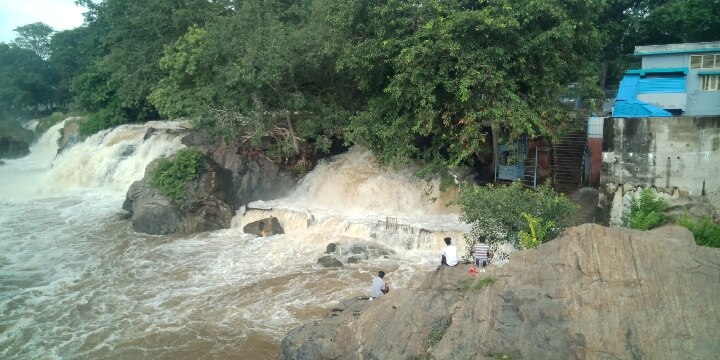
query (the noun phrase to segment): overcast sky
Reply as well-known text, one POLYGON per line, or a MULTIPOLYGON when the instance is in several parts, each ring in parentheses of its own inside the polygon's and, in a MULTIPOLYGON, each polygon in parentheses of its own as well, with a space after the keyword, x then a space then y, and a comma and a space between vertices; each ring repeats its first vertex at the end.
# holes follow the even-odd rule
POLYGON ((0 0, 0 42, 11 42, 16 36, 13 30, 16 27, 36 22, 44 22, 53 28, 57 31, 61 30, 70 29, 81 25, 83 21, 82 13, 86 10, 75 5, 73 0, 0 0))

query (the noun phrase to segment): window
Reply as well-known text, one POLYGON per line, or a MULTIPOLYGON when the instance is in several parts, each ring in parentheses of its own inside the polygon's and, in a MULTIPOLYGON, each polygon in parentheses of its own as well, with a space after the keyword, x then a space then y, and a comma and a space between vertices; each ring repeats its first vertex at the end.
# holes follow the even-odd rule
POLYGON ((711 54, 707 55, 690 55, 690 69, 701 69, 716 68, 720 68, 720 54, 711 54))
POLYGON ((702 90, 707 91, 716 91, 720 90, 720 74, 716 75, 702 75, 702 90))

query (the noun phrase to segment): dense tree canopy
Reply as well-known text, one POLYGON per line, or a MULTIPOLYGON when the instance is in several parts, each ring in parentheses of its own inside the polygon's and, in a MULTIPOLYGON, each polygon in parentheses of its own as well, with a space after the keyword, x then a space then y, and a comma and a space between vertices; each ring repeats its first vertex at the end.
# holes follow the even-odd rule
POLYGON ((486 150, 492 129, 512 138, 524 134, 554 137, 573 114, 559 100, 570 91, 584 99, 591 110, 603 87, 612 87, 634 59, 627 56, 635 45, 659 43, 720 40, 720 0, 540 0, 522 1, 500 0, 215 0, 78 0, 88 9, 83 27, 57 32, 41 22, 18 27, 15 44, 0 46, 0 108, 6 115, 39 105, 74 106, 93 114, 83 126, 84 134, 123 123, 156 118, 187 117, 216 134, 235 139, 273 135, 289 154, 328 148, 331 141, 364 144, 388 164, 419 158, 442 167, 475 163, 486 150))

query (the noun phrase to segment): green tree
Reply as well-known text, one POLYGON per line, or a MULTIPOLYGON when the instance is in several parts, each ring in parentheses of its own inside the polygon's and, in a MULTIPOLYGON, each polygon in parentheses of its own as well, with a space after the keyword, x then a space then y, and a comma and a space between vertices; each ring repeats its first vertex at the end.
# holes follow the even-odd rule
POLYGON ((0 43, 0 116, 7 116, 18 117, 26 113, 35 114, 38 109, 38 105, 50 106, 53 90, 51 85, 54 81, 52 71, 44 60, 33 50, 22 48, 16 45, 0 43))
POLYGON ((73 96, 72 89, 72 84, 73 80, 81 71, 89 66, 93 62, 92 51, 93 53, 92 45, 85 42, 88 37, 88 28, 84 27, 79 27, 74 29, 61 31, 53 34, 48 45, 48 61, 49 65, 58 76, 58 80, 55 86, 53 99, 56 104, 63 105, 71 101, 73 96))
POLYGON ((337 1, 334 20, 340 36, 345 37, 337 67, 350 71, 367 97, 367 105, 353 119, 345 134, 353 141, 370 146, 386 162, 402 162, 414 157, 456 165, 473 162, 482 151, 490 128, 494 127, 516 138, 521 134, 555 136, 571 114, 559 101, 561 95, 573 84, 582 89, 596 87, 597 78, 595 74, 597 60, 593 57, 599 45, 599 37, 594 22, 603 3, 599 1, 576 2, 557 0, 518 2, 500 0, 478 1, 409 1, 395 0, 372 5, 368 2, 337 1))
POLYGON ((554 239, 568 226, 572 224, 578 206, 568 199, 565 195, 555 192, 548 182, 536 189, 524 189, 520 182, 515 182, 511 185, 505 186, 488 185, 484 186, 470 185, 462 187, 458 201, 462 211, 461 216, 462 220, 472 224, 472 231, 467 243, 471 246, 475 238, 480 235, 485 235, 490 243, 511 243, 516 249, 521 247, 521 234, 533 234, 529 224, 535 220, 534 236, 536 241, 545 242, 554 239))
POLYGON ((239 4, 231 15, 219 18, 202 28, 195 26, 171 46, 167 46, 159 65, 168 73, 149 97, 164 116, 191 116, 198 119, 198 124, 228 138, 257 137, 269 134, 276 136, 287 154, 302 152, 299 143, 308 138, 327 147, 327 137, 339 134, 349 114, 346 104, 354 102, 347 89, 351 80, 339 75, 334 68, 335 58, 322 49, 328 31, 324 22, 315 20, 321 17, 321 10, 313 2, 291 1, 248 1, 239 4))
POLYGON ((83 0, 78 2, 89 9, 84 20, 88 30, 87 44, 96 44, 97 52, 95 61, 78 75, 73 86, 79 101, 86 109, 98 112, 91 119, 93 123, 92 129, 114 126, 119 123, 144 120, 158 116, 155 107, 149 102, 148 97, 153 88, 163 77, 159 62, 162 55, 164 45, 170 44, 183 34, 194 24, 203 24, 206 20, 228 11, 230 2, 226 1, 185 0, 106 0, 98 3, 88 0, 83 0))
POLYGON ((42 59, 47 59, 49 52, 49 45, 51 36, 54 32, 53 28, 46 24, 41 22, 37 22, 15 28, 14 30, 18 35, 14 42, 20 47, 35 51, 42 59))

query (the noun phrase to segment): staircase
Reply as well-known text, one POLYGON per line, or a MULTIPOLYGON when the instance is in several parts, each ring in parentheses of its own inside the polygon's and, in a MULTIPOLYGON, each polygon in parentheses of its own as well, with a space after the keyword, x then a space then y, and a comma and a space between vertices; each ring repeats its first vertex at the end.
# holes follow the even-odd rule
POLYGON ((568 194, 580 189, 583 185, 583 169, 584 155, 587 144, 587 136, 585 127, 578 127, 580 130, 573 131, 558 139, 553 146, 552 166, 553 174, 553 183, 556 191, 562 192, 568 194))

